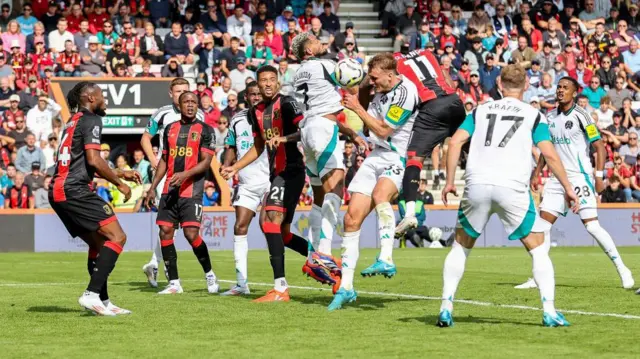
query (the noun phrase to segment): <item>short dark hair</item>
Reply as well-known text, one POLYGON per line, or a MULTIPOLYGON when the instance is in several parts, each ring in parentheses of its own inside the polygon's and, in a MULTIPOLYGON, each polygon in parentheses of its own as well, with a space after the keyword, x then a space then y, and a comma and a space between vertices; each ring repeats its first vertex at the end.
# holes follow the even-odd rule
POLYGON ((236 41, 234 42, 240 42, 240 39, 239 38, 234 36, 235 37, 233 37, 229 40, 232 42, 236 41))
POLYGON ((256 78, 259 78, 262 73, 270 72, 275 74, 277 77, 278 73, 278 70, 274 67, 270 65, 265 65, 267 66, 263 66, 258 69, 256 74, 256 78))
MULTIPOLYGON (((581 87, 577 80, 569 76, 565 76, 560 79, 560 81, 565 80, 571 82, 574 87, 575 91, 579 91, 580 87, 581 87)), ((576 99, 577 101, 577 98, 576 99)))
POLYGON ((5 3, 6 4, 2 4, 1 8, 4 9, 10 9, 10 6, 9 5, 5 3))
POLYGON ((196 97, 196 99, 198 98, 196 94, 190 91, 185 91, 187 92, 182 93, 179 98, 179 103, 182 103, 184 97, 190 95, 192 95, 196 97))
POLYGON ((248 90, 250 88, 254 87, 258 87, 258 83, 256 81, 252 80, 252 81, 246 84, 245 89, 248 90))

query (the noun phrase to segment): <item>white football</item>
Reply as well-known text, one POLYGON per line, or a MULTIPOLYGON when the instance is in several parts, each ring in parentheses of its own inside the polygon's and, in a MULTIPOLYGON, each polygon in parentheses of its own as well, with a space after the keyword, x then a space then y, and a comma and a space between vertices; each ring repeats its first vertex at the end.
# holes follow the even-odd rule
POLYGON ((359 62, 351 58, 347 58, 340 61, 336 64, 335 71, 335 76, 338 83, 343 87, 347 88, 359 85, 364 78, 365 74, 364 70, 359 62))
POLYGON ((429 236, 432 242, 433 241, 434 242, 439 241, 442 237, 443 233, 441 229, 437 227, 433 227, 429 229, 429 236))

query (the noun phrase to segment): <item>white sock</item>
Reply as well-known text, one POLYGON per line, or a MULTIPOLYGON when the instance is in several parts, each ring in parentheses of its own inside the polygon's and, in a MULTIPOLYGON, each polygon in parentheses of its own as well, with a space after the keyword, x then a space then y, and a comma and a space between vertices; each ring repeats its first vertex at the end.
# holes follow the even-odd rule
POLYGON ((327 193, 325 195, 323 204, 321 210, 322 217, 319 244, 317 248, 317 252, 324 254, 331 255, 331 244, 334 232, 337 224, 340 207, 342 200, 339 196, 333 193, 327 193))
POLYGON ((342 246, 342 278, 340 287, 349 290, 353 289, 353 281, 358 258, 359 258, 359 242, 360 230, 353 232, 345 232, 343 237, 342 246))
POLYGON ((623 262, 618 252, 617 248, 610 235, 605 229, 600 226, 599 221, 595 220, 586 223, 585 227, 592 237, 597 241, 599 245, 605 253, 612 261, 617 268, 621 268, 625 267, 623 262))
POLYGON ((442 301, 440 310, 448 309, 451 313, 453 309, 453 302, 458 285, 464 274, 467 257, 469 256, 471 250, 464 247, 456 241, 454 241, 451 249, 444 262, 443 275, 443 288, 442 301))
POLYGON ((438 176, 440 172, 438 169, 434 169, 433 171, 434 177, 438 176))
POLYGON ((288 289, 288 284, 284 276, 280 278, 277 278, 273 281, 275 282, 274 289, 278 291, 279 292, 283 292, 288 289))
POLYGON ((218 279, 217 278, 214 272, 213 271, 213 270, 208 271, 210 272, 205 273, 205 277, 210 277, 211 275, 214 279, 218 279))
POLYGON ((415 217, 415 201, 409 201, 405 203, 406 208, 405 209, 405 217, 415 217))
POLYGON ((539 289, 541 297, 544 312, 555 315, 556 311, 554 306, 555 288, 554 268, 551 260, 549 256, 549 248, 544 244, 529 251, 533 261, 532 270, 534 279, 539 289))
POLYGON ((380 240, 380 252, 379 259, 391 264, 393 262, 392 255, 394 242, 395 222, 395 217, 392 206, 388 201, 377 205, 375 209, 378 219, 378 228, 380 240))
POLYGON ((180 280, 178 279, 174 279, 176 280, 172 280, 168 283, 171 285, 181 286, 180 280))
POLYGON ((233 250, 235 262, 235 266, 237 281, 238 286, 246 286, 247 282, 247 266, 248 246, 247 235, 234 235, 234 245, 233 250))
POLYGON ((156 268, 157 266, 158 268, 158 263, 163 261, 163 259, 161 247, 160 243, 160 239, 158 236, 157 241, 154 242, 154 250, 150 263, 154 264, 156 268))
POLYGON ((310 257, 313 251, 317 250, 319 246, 320 242, 320 237, 322 222, 322 216, 321 207, 315 204, 313 204, 308 218, 309 222, 310 232, 309 236, 310 238, 310 243, 313 248, 309 252, 308 256, 310 257))

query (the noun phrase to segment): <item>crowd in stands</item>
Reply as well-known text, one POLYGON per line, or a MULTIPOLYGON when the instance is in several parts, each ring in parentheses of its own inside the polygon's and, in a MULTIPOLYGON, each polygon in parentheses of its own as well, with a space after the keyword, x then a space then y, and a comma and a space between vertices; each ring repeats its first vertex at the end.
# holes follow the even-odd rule
MULTIPOLYGON (((299 62, 289 50, 293 37, 304 30, 317 35, 327 50, 326 57, 333 59, 352 58, 364 64, 366 57, 358 46, 358 30, 352 21, 337 17, 340 0, 99 0, 91 1, 58 0, 29 2, 0 1, 0 42, 0 187, 5 207, 40 208, 48 206, 45 195, 56 158, 61 124, 58 105, 49 98, 50 77, 176 77, 194 69, 196 89, 206 122, 216 129, 218 159, 222 157, 227 129, 231 117, 245 106, 244 89, 259 67, 268 64, 278 66, 283 94, 291 94, 294 70, 289 65, 299 62)), ((509 63, 519 63, 527 69, 529 86, 523 99, 544 113, 556 110, 555 87, 561 77, 572 76, 582 85, 577 103, 591 113, 600 128, 607 147, 607 186, 602 202, 627 202, 640 200, 640 151, 637 144, 640 131, 640 92, 639 11, 635 1, 605 0, 473 0, 446 1, 430 0, 386 0, 376 4, 380 10, 381 31, 376 37, 391 39, 395 51, 428 49, 437 55, 444 70, 448 71, 469 113, 478 105, 501 98, 500 70, 509 63)), ((136 169, 143 174, 144 184, 134 189, 134 198, 139 198, 147 191, 152 175, 149 164, 140 150, 129 157, 125 154, 111 154, 109 145, 104 143, 101 154, 115 167, 136 169)), ((344 146, 347 185, 371 148, 355 148, 352 142, 344 146)), ((139 200, 124 204, 116 191, 104 182, 96 181, 95 191, 115 206, 141 207, 139 200)), ((437 189, 443 176, 445 148, 438 148, 433 157, 433 188, 437 189)), ((205 204, 219 204, 219 190, 213 180, 206 185, 205 204)), ((344 120, 359 131, 363 125, 352 112, 345 111, 344 120)), ((310 204, 310 189, 301 196, 300 204, 310 204)))

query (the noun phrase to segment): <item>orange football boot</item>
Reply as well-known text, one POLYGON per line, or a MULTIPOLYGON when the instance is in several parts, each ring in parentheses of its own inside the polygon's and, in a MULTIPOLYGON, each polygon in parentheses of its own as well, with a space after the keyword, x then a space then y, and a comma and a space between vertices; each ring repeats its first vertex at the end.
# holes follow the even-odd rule
POLYGON ((274 289, 273 289, 269 291, 263 296, 252 301, 257 303, 270 302, 275 302, 280 301, 289 302, 290 300, 289 291, 287 288, 284 292, 280 292, 274 289))

